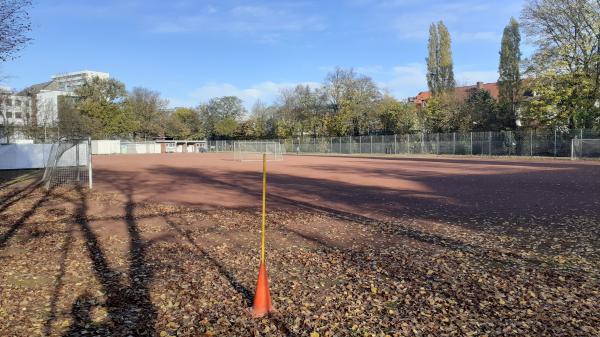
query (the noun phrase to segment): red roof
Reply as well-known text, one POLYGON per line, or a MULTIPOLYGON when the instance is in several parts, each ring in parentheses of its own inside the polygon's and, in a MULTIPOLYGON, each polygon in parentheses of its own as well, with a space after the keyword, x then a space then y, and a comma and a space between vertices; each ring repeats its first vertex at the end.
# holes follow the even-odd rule
MULTIPOLYGON (((455 87, 455 95, 462 100, 467 100, 471 92, 479 88, 482 89, 487 90, 494 99, 498 99, 499 95, 499 88, 497 83, 482 83, 480 82, 475 85, 459 87, 455 87)), ((432 96, 430 92, 426 91, 427 92, 420 92, 415 98, 415 104, 419 106, 423 106, 432 96)))

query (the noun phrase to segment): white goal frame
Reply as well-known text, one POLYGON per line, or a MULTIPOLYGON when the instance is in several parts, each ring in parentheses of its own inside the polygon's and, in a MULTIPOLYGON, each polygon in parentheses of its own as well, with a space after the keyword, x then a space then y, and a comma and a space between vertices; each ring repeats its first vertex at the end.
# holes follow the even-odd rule
POLYGON ((572 139, 571 148, 571 160, 581 159, 582 158, 600 158, 600 139, 592 139, 578 138, 576 137, 572 139))
POLYGON ((91 138, 85 139, 78 138, 72 139, 63 138, 52 145, 52 146, 41 182, 46 189, 60 185, 73 183, 87 186, 92 190, 93 180, 91 150, 91 138))
POLYGON ((243 162, 254 161, 262 161, 262 155, 266 153, 266 161, 282 161, 285 150, 284 144, 276 141, 236 141, 234 144, 234 160, 243 162))

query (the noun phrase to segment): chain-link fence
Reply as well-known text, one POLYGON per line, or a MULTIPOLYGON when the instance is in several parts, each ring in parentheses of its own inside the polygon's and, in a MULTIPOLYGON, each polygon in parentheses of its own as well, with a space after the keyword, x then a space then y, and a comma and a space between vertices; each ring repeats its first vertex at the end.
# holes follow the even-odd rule
MULTIPOLYGON (((269 140, 283 143, 287 153, 304 154, 356 154, 361 155, 378 154, 420 154, 453 155, 516 156, 570 157, 572 153, 572 139, 600 139, 600 130, 583 129, 569 130, 548 130, 538 129, 536 130, 453 133, 426 133, 395 135, 382 135, 335 137, 301 137, 290 139, 269 140)), ((209 152, 222 152, 233 151, 234 140, 220 140, 218 141, 209 141, 209 152)), ((587 153, 595 154, 594 150, 587 153)))

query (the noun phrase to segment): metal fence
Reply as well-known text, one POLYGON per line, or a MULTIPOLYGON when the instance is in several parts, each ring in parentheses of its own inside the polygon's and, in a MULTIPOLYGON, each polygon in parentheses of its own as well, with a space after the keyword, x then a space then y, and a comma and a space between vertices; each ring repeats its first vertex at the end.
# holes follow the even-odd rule
MULTIPOLYGON (((572 139, 600 139, 600 130, 583 129, 567 130, 533 130, 486 132, 450 133, 426 133, 395 135, 381 135, 346 137, 301 137, 290 139, 269 140, 284 144, 286 153, 307 154, 418 154, 453 155, 517 156, 571 157, 572 139)), ((234 141, 228 140, 209 141, 209 152, 224 152, 233 151, 234 141)))

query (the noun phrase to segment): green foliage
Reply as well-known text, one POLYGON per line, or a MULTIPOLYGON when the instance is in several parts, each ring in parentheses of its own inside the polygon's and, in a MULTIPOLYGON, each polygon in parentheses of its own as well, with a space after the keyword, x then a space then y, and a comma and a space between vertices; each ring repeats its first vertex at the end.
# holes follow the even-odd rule
POLYGON ((384 133, 391 134, 404 134, 409 133, 414 130, 418 122, 417 111, 416 106, 412 103, 403 103, 398 101, 389 95, 385 95, 377 107, 377 114, 384 133))
POLYGON ((504 125, 498 115, 498 105, 495 99, 491 95, 489 91, 482 89, 477 89, 472 91, 463 108, 465 112, 463 115, 472 122, 472 131, 496 131, 502 129, 504 125))
POLYGON ((534 94, 524 109, 523 116, 527 125, 534 127, 558 127, 585 128, 598 127, 600 120, 600 109, 597 102, 600 98, 594 96, 594 83, 586 73, 556 74, 549 71, 536 78, 532 83, 529 89, 534 94))
POLYGON ((275 133, 278 139, 279 138, 290 138, 294 136, 294 123, 288 120, 284 119, 277 119, 274 123, 275 129, 275 133))
POLYGON ((432 23, 429 30, 428 57, 426 58, 427 66, 427 80, 429 88, 433 95, 437 95, 443 93, 450 93, 454 88, 456 83, 454 78, 452 54, 451 49, 451 37, 444 23, 441 21, 436 24, 432 23))
POLYGON ((133 115, 130 110, 124 108, 123 102, 127 94, 124 84, 114 79, 103 79, 96 77, 86 83, 76 90, 76 94, 79 98, 77 108, 80 113, 91 120, 89 133, 95 138, 128 137, 137 129, 138 125, 133 115))
POLYGON ((345 98, 341 98, 339 102, 338 108, 336 112, 327 116, 325 120, 326 124, 326 131, 329 136, 335 136, 339 137, 343 136, 347 136, 350 132, 352 128, 352 118, 354 115, 355 111, 353 103, 350 99, 345 98))
POLYGON ((171 137, 178 139, 203 139, 205 136, 200 119, 197 112, 188 108, 178 108, 167 118, 166 129, 166 134, 171 137))
POLYGON ((449 132, 470 130, 471 126, 470 116, 465 113, 464 104, 456 97, 453 94, 448 93, 444 94, 441 94, 430 99, 422 112, 423 116, 423 131, 436 133, 443 132, 449 132))
POLYGON ((163 136, 165 131, 165 122, 167 117, 164 111, 168 105, 168 101, 161 99, 159 93, 148 89, 138 87, 133 89, 129 94, 125 101, 125 107, 134 117, 138 127, 135 131, 136 136, 142 139, 149 139, 156 137, 163 136))
MULTIPOLYGON (((224 134, 225 129, 232 125, 231 121, 239 121, 246 113, 246 111, 242 104, 242 100, 234 96, 225 96, 221 97, 210 99, 208 103, 201 105, 199 109, 200 118, 203 124, 203 127, 206 137, 213 138, 225 135, 224 134), (217 132, 217 125, 220 124, 220 130, 217 132), (227 122, 221 123, 220 122, 227 119, 227 122)), ((225 132, 226 134, 233 134, 233 133, 225 132)))
POLYGON ((520 43, 521 39, 519 29, 519 24, 515 19, 511 17, 510 22, 504 29, 501 45, 499 68, 499 78, 498 82, 499 90, 499 100, 501 104, 505 126, 511 128, 516 125, 517 111, 518 105, 522 97, 521 92, 520 64, 521 60, 520 43))
POLYGON ((235 133, 238 126, 238 123, 234 117, 229 116, 225 118, 218 121, 215 125, 215 135, 218 137, 227 138, 231 138, 235 133))
POLYGON ((528 36, 537 48, 528 62, 528 73, 532 79, 529 86, 533 96, 525 108, 524 117, 529 125, 537 126, 599 127, 600 81, 600 2, 585 0, 529 0, 522 11, 522 21, 528 36))

